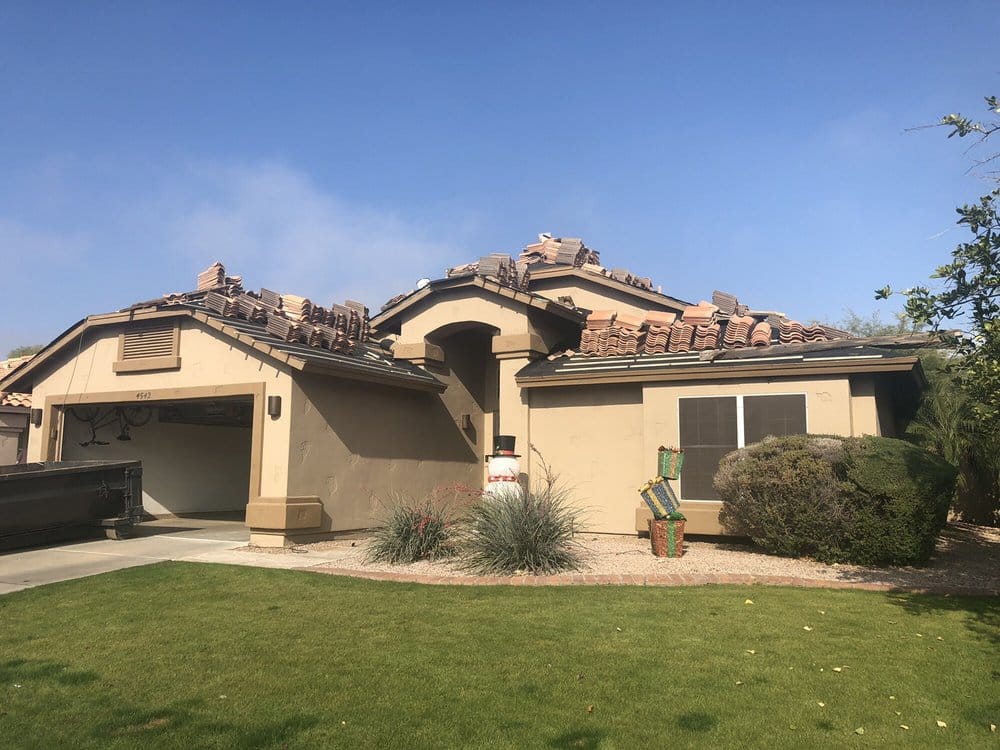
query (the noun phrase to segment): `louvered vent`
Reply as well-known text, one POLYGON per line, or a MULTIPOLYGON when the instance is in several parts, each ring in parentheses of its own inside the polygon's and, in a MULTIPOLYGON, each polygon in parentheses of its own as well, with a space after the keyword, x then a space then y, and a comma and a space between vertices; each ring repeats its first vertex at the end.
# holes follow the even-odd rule
POLYGON ((132 360, 175 356, 175 328, 173 324, 169 323, 124 332, 121 360, 132 360))

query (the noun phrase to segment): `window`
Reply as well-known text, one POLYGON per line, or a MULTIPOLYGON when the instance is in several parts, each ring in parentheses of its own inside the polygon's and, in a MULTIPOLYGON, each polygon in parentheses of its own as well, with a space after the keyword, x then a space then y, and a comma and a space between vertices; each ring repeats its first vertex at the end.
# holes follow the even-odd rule
POLYGON ((142 325, 125 331, 119 335, 119 358, 113 365, 113 372, 120 373, 180 368, 179 345, 179 327, 173 322, 142 325))
POLYGON ((806 432, 806 399, 804 394, 786 395, 679 398, 679 425, 681 446, 686 453, 681 480, 682 497, 686 499, 719 500, 712 481, 720 460, 728 453, 770 435, 802 434, 806 432))

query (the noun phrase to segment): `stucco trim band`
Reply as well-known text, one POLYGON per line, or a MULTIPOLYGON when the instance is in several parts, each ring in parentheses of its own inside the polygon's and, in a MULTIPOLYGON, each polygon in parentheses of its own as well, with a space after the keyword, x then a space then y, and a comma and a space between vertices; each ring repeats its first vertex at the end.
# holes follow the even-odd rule
POLYGON ((717 363, 684 369, 678 368, 668 372, 644 371, 573 373, 537 377, 521 376, 516 377, 517 384, 523 388, 553 387, 616 383, 643 383, 734 379, 758 377, 833 376, 858 373, 911 372, 919 361, 917 357, 896 357, 877 361, 854 361, 811 363, 807 361, 798 363, 729 365, 717 363))
POLYGON ((260 497, 248 504, 246 511, 246 524, 253 531, 279 531, 309 529, 318 529, 321 524, 323 505, 318 496, 294 496, 290 497, 260 497))

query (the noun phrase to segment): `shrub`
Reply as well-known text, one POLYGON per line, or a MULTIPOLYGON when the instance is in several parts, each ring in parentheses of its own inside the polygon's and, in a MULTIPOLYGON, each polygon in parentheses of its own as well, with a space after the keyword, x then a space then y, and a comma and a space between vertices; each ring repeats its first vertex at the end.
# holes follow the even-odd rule
POLYGON ((579 557, 577 546, 573 539, 574 528, 578 520, 578 512, 569 506, 566 493, 553 489, 551 485, 543 490, 525 493, 503 492, 493 496, 486 495, 468 511, 461 544, 463 567, 473 573, 503 575, 525 571, 540 576, 579 567, 579 557))
POLYGON ((715 485, 724 501, 721 518, 728 525, 741 528, 758 544, 772 553, 788 556, 812 556, 824 562, 846 562, 899 565, 926 562, 933 550, 937 536, 944 524, 953 491, 955 472, 945 461, 904 441, 877 437, 843 438, 802 435, 768 439, 725 456, 715 477, 715 485))
POLYGON ((388 562, 394 564, 414 562, 420 560, 431 560, 453 556, 455 549, 450 514, 447 506, 437 503, 431 498, 418 503, 404 497, 397 497, 389 507, 383 525, 376 529, 367 551, 369 561, 388 562))
POLYGON ((948 511, 955 492, 956 470, 940 457, 905 441, 867 436, 846 441, 844 460, 838 469, 850 490, 853 515, 847 542, 851 560, 862 564, 885 563, 897 565, 926 562, 934 550, 937 536, 947 521, 948 511))

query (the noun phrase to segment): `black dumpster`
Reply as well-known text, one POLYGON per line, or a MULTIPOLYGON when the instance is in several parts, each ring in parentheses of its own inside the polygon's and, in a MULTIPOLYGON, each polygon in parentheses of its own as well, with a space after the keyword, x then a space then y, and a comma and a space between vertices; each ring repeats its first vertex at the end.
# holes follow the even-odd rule
POLYGON ((0 466, 0 550, 51 543, 77 537, 105 533, 113 539, 123 535, 142 518, 142 474, 141 461, 81 461, 45 462, 0 466))

